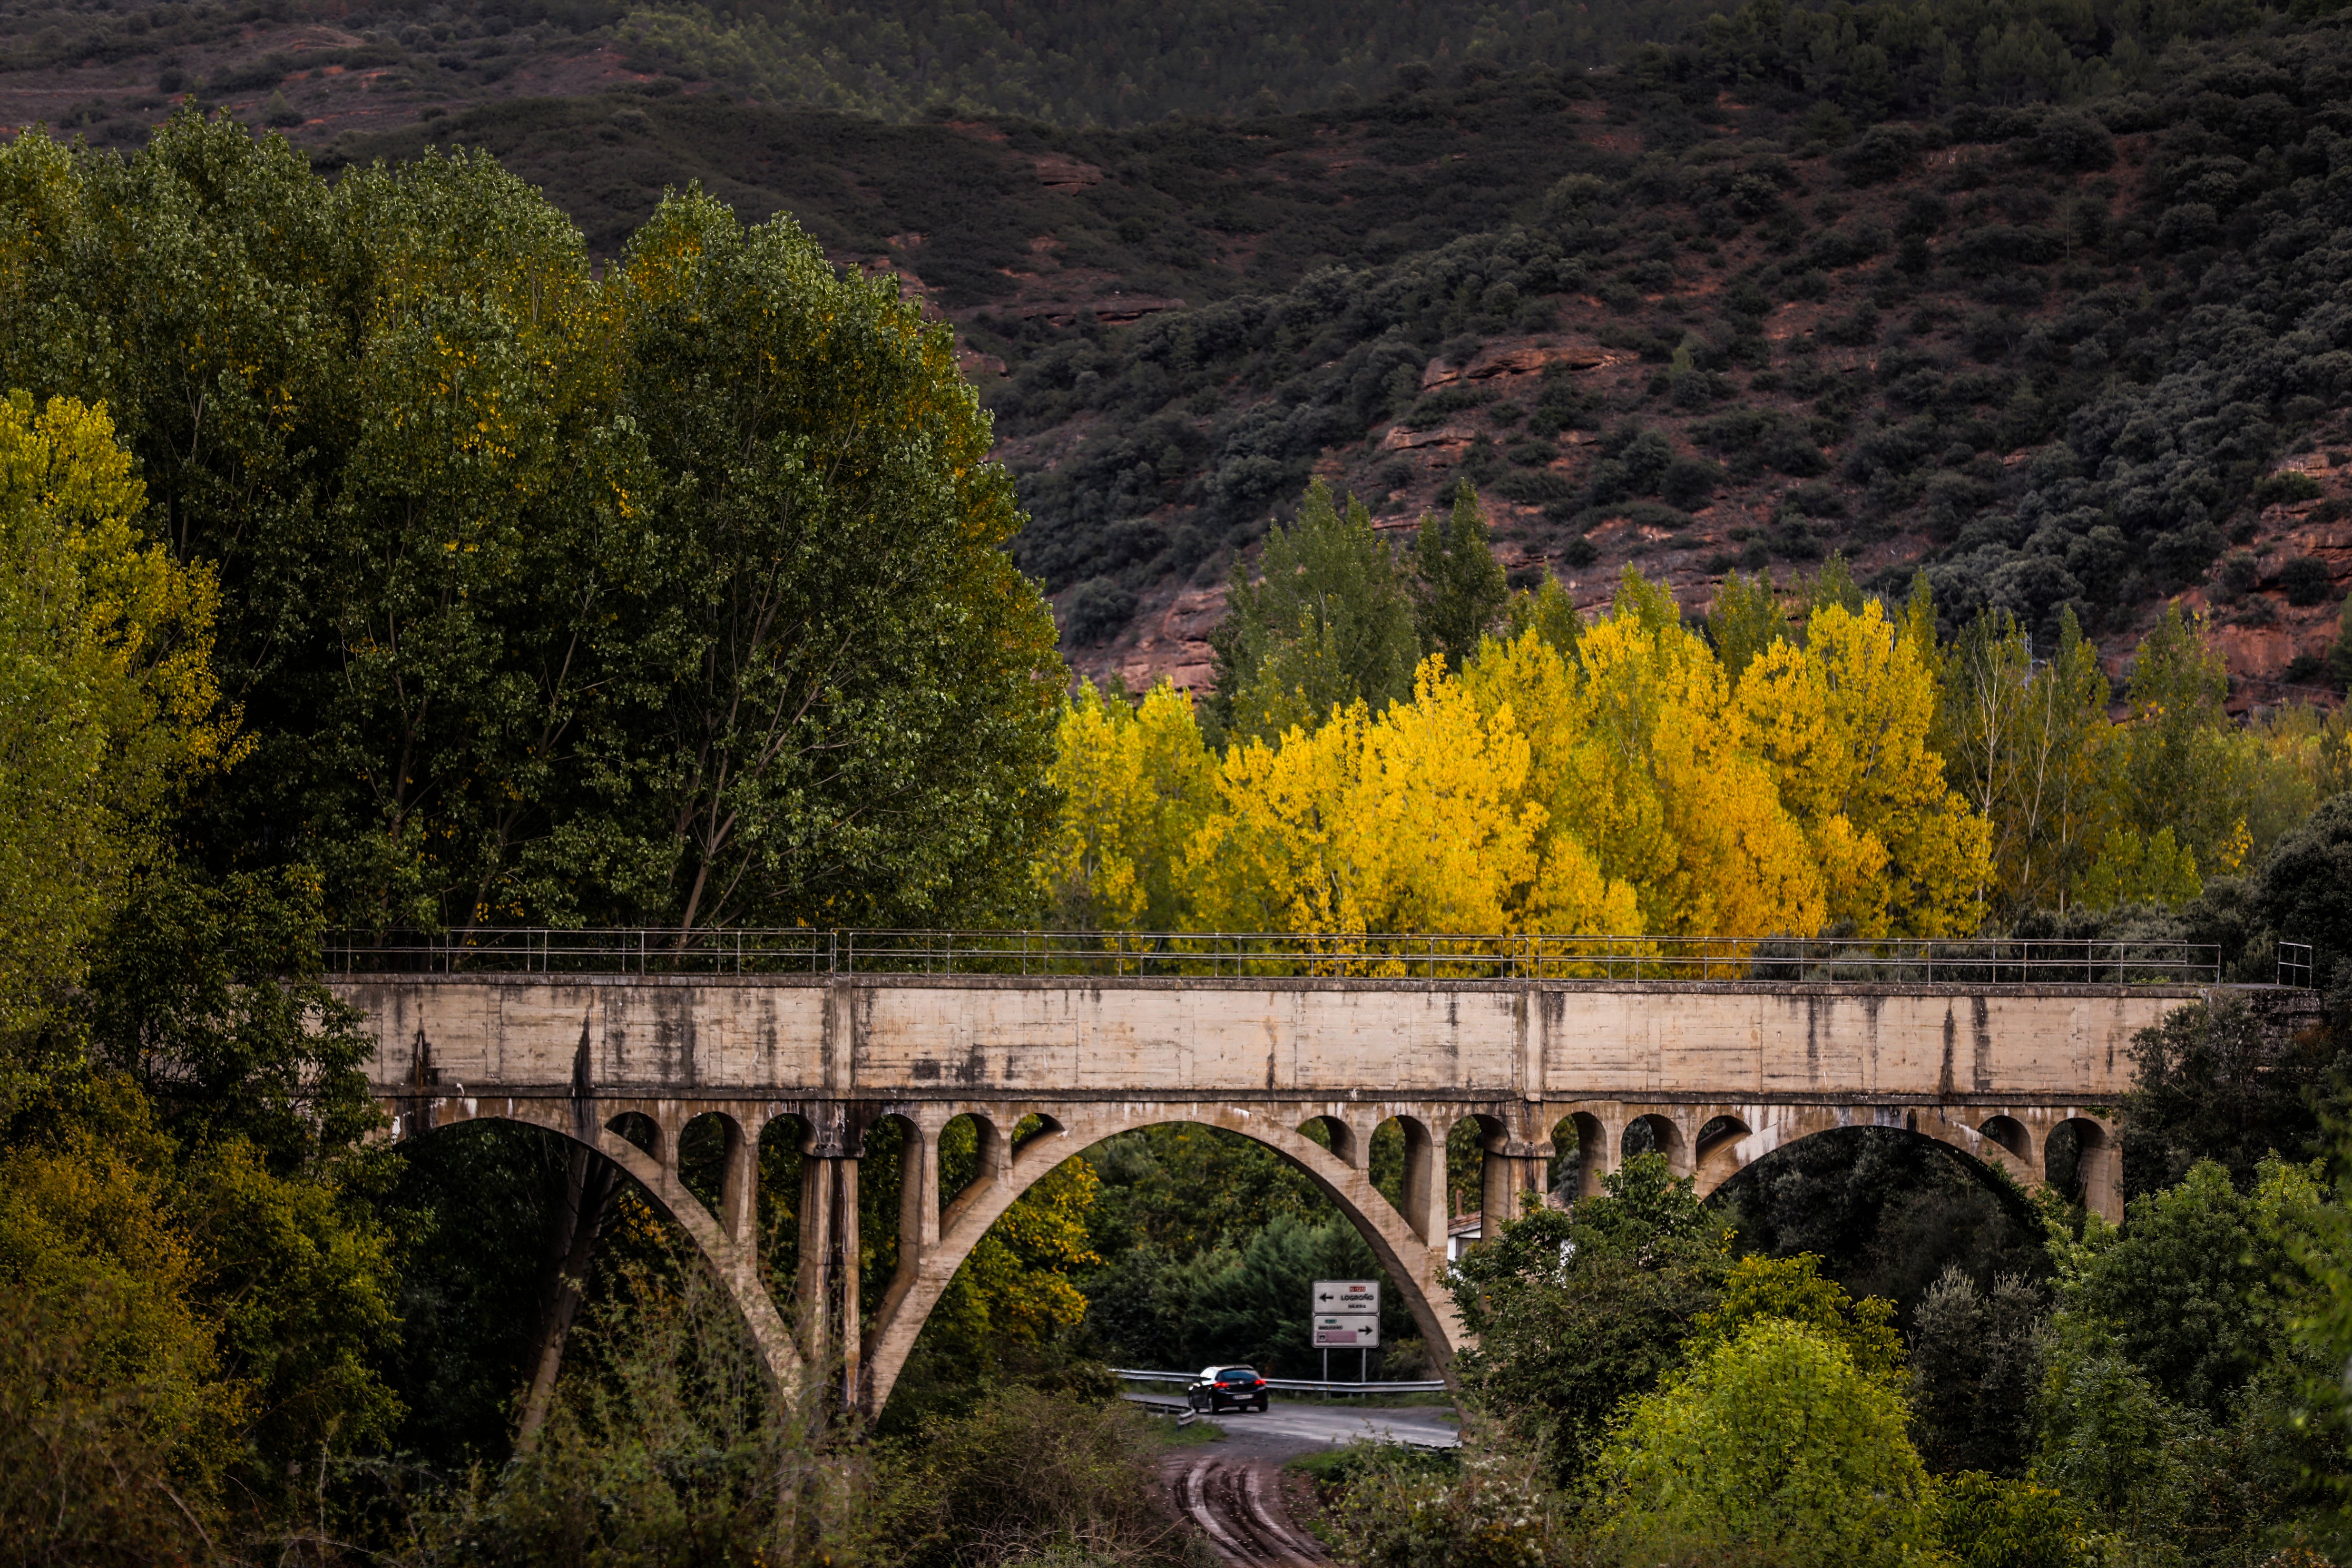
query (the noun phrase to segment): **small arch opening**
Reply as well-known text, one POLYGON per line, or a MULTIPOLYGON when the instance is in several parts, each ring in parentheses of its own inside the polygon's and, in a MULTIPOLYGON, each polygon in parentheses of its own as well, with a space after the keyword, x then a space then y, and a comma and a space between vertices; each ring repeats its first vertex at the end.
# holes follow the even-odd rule
POLYGON ((660 1157, 660 1128, 650 1116, 639 1111, 626 1111, 614 1116, 606 1122, 606 1129, 657 1161, 660 1157))
POLYGON ((715 1216, 721 1215, 727 1167, 731 1152, 740 1146, 741 1130, 731 1115, 708 1110, 690 1119, 678 1137, 677 1167, 681 1182, 715 1216))
POLYGON ((1596 1195, 1601 1192, 1601 1178, 1608 1167, 1606 1159, 1608 1141, 1605 1128, 1598 1118, 1587 1112, 1574 1112, 1557 1121, 1550 1132, 1555 1152, 1550 1167, 1549 1186, 1553 1201, 1564 1206, 1579 1198, 1596 1195))
POLYGON ((2005 1115, 1996 1115, 1987 1119, 1978 1130, 1983 1136, 2020 1160, 2030 1163, 2032 1155, 2031 1137, 2023 1124, 2015 1119, 2005 1115))
POLYGON ((1328 1150, 1342 1163, 1356 1169, 1360 1166, 1361 1142, 1355 1131, 1342 1118, 1328 1114, 1309 1118, 1297 1129, 1302 1136, 1328 1150))
POLYGON ((939 1162, 940 1200, 943 1212, 983 1177, 995 1172, 1002 1164, 1003 1139, 993 1120, 979 1112, 964 1112, 948 1121, 939 1135, 939 1162))
POLYGON ((1729 1114, 1720 1114, 1712 1118, 1700 1128, 1695 1144, 1697 1160, 1703 1163, 1711 1156, 1724 1152, 1753 1131, 1740 1117, 1729 1114))
MULTIPOLYGON (((1429 1127, 1416 1117, 1399 1115, 1387 1118, 1378 1124, 1367 1142, 1367 1173, 1373 1186, 1398 1209, 1416 1233, 1421 1234, 1432 1194, 1443 1198, 1447 1177, 1439 1146, 1429 1127)), ((1444 1215, 1437 1220, 1442 1228, 1444 1215)))
POLYGON ((1671 1117, 1659 1113, 1649 1113, 1633 1118, 1628 1122, 1621 1145, 1623 1158, 1630 1160, 1643 1154, 1654 1152, 1664 1154, 1676 1175, 1689 1175, 1688 1152, 1681 1129, 1671 1117))
POLYGON ((1725 1113, 1714 1116, 1702 1125, 1694 1142, 1693 1173, 1699 1177, 1698 1189, 1702 1194, 1710 1192, 1735 1174, 1739 1167, 1741 1142, 1754 1131, 1740 1116, 1725 1113))
POLYGON ((1023 1117, 1013 1129, 1010 1152, 1016 1160, 1026 1153, 1038 1140, 1055 1136, 1064 1131, 1062 1123, 1051 1116, 1042 1113, 1032 1113, 1023 1117))
POLYGON ((1474 1112, 1458 1117, 1448 1129, 1446 1146, 1449 1256, 1457 1256, 1462 1248, 1493 1234, 1499 1222, 1512 1217, 1505 1188, 1496 1183, 1502 1168, 1499 1156, 1507 1141, 1507 1128, 1501 1121, 1485 1113, 1474 1112))
POLYGON ((912 1216, 908 1211, 918 1194, 909 1190, 909 1179, 920 1184, 920 1133, 911 1120, 896 1112, 877 1117, 866 1130, 860 1150, 859 1188, 861 1211, 872 1211, 872 1223, 861 1216, 861 1300, 871 1311, 897 1271, 901 1251, 902 1229, 912 1216))
POLYGON ((1741 1118, 1728 1114, 1721 1114, 1712 1118, 1700 1128, 1696 1142, 1701 1158, 1727 1141, 1748 1136, 1753 1131, 1741 1118))
POLYGON ((2085 1202, 2084 1183, 2090 1166, 2106 1150, 2106 1132, 2097 1122, 2080 1117, 2063 1121, 2045 1137, 2043 1163, 2044 1180, 2070 1203, 2080 1204, 2085 1202))
POLYGON ((799 1114, 784 1113, 772 1117, 761 1125, 758 1139, 757 1220, 759 1261, 763 1279, 784 1310, 792 1300, 798 1260, 798 1213, 801 1185, 802 1146, 812 1131, 811 1123, 799 1114))

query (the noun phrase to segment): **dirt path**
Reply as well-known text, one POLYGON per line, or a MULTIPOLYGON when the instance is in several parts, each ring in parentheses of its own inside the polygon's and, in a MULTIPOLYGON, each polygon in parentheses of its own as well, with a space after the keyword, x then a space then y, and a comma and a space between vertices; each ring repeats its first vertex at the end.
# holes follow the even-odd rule
POLYGON ((1203 1530, 1223 1561, 1247 1568, 1289 1568, 1328 1562, 1325 1552, 1310 1533, 1294 1524, 1285 1505, 1279 1478, 1285 1459, 1236 1454, 1231 1456, 1198 1450, 1171 1457, 1163 1464, 1178 1510, 1203 1530))

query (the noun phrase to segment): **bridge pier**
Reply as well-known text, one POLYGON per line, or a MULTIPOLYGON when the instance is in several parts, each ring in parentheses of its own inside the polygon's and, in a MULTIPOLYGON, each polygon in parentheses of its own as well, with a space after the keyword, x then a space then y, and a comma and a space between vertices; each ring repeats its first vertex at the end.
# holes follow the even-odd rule
POLYGON ((834 1388, 843 1408, 857 1408, 862 1392, 860 1326, 858 1155, 862 1127, 853 1135, 845 1107, 835 1107, 833 1121, 814 1127, 801 1147, 796 1299, 798 1337, 803 1359, 834 1388))

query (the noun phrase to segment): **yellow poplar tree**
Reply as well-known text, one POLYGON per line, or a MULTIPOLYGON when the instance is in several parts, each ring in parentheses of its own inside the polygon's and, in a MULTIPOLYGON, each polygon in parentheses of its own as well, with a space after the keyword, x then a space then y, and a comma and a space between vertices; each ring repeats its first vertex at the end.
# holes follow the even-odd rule
POLYGON ((1613 876, 1594 850, 1595 805, 1631 804, 1636 818, 1654 799, 1621 803, 1599 795, 1589 777, 1600 758, 1586 742, 1591 716, 1576 665, 1540 626, 1531 626, 1508 642, 1487 642, 1463 679, 1483 712, 1510 712, 1529 740, 1529 765, 1524 794, 1545 813, 1534 838, 1538 869, 1521 913, 1521 928, 1532 932, 1621 934, 1640 932, 1643 919, 1637 889, 1625 870, 1635 857, 1615 857, 1613 876))
POLYGON ((1191 699, 1162 682, 1133 708, 1116 696, 1107 699, 1089 681, 1064 708, 1049 783, 1063 799, 1053 839, 1034 875, 1062 923, 1078 930, 1177 931, 1191 925, 1192 900, 1181 863, 1185 848, 1216 799, 1216 763, 1206 749, 1191 699))
POLYGON ((1612 616, 1588 631, 1578 650, 1594 721, 1578 764, 1574 796, 1555 807, 1569 813, 1611 877, 1622 876, 1638 889, 1644 931, 1661 934, 1727 935, 1813 934, 1824 921, 1823 884, 1804 835, 1780 801, 1772 772, 1743 748, 1744 727, 1713 650, 1654 602, 1661 592, 1629 575, 1612 616))
POLYGON ((1942 760, 1928 745, 1937 709, 1937 678, 1918 638, 1888 621, 1875 601, 1854 612, 1835 602, 1818 606, 1808 623, 1804 647, 1780 640, 1759 653, 1740 681, 1738 704, 1753 750, 1769 765, 1782 800, 1803 829, 1822 874, 1828 916, 1863 935, 1939 936, 1973 931, 1981 918, 1980 891, 1990 872, 1989 826, 1947 783, 1942 760))
POLYGON ((1361 702, 1340 709, 1317 731, 1293 727, 1276 746, 1250 739, 1229 752, 1219 777, 1223 807, 1196 835, 1188 860, 1207 923, 1226 930, 1371 931, 1501 931, 1516 926, 1537 876, 1534 839, 1546 814, 1522 798, 1530 752, 1507 708, 1484 715, 1471 693, 1433 658, 1418 671, 1413 701, 1394 705, 1376 721, 1361 702))

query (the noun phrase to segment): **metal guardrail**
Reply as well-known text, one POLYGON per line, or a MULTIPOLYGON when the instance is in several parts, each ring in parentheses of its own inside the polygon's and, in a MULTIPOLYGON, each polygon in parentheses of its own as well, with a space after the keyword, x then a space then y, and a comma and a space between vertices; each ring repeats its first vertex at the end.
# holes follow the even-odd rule
MULTIPOLYGON (((1443 1380, 1425 1380, 1382 1382, 1334 1382, 1271 1378, 1264 1378, 1266 1386, 1276 1391, 1363 1394, 1393 1394, 1445 1392, 1448 1386, 1443 1380)), ((1110 1369, 1114 1376, 1126 1381, 1172 1383, 1188 1385, 1198 1379, 1198 1373, 1147 1371, 1131 1369, 1110 1369)))
POLYGON ((2101 940, 1898 940, 1530 935, 1166 933, 1019 931, 925 931, 799 928, 718 930, 503 928, 343 934, 327 948, 328 968, 337 973, 452 973, 1043 975, 1093 977, 1341 977, 1412 980, 1565 980, 1938 984, 2215 984, 2221 975, 2216 944, 2101 940))
POLYGON ((2277 984, 2309 989, 2314 984, 2314 950, 2312 944, 2281 942, 2277 949, 2277 984))

